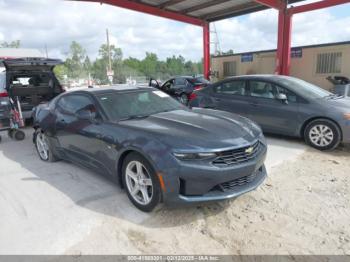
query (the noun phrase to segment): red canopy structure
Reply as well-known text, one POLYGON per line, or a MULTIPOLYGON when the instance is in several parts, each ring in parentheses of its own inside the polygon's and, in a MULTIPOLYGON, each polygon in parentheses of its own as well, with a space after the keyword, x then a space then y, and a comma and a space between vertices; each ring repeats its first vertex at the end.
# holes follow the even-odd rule
POLYGON ((346 3, 350 3, 350 0, 322 0, 313 3, 301 5, 294 7, 289 5, 296 2, 300 2, 305 0, 294 0, 290 1, 282 0, 72 0, 79 1, 98 2, 102 4, 107 4, 157 16, 198 26, 203 27, 203 43, 204 73, 205 77, 209 79, 210 73, 210 22, 212 22, 228 18, 242 15, 270 8, 277 9, 279 13, 278 20, 278 38, 277 45, 276 68, 275 73, 289 75, 291 42, 292 22, 292 18, 294 14, 316 10, 346 3))

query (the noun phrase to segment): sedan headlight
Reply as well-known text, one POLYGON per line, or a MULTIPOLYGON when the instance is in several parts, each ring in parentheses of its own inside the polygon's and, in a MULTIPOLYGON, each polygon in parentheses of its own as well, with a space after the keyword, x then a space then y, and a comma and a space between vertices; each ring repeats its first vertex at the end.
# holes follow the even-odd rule
POLYGON ((209 153, 173 153, 175 157, 181 160, 203 160, 213 158, 217 156, 216 153, 212 153, 208 152, 209 153))

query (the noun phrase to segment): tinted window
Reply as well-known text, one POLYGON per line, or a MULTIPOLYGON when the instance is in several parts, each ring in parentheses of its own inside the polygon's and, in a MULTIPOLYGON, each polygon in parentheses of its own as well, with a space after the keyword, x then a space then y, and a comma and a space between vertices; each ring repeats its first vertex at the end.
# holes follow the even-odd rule
POLYGON ((257 81, 250 81, 250 90, 251 96, 256 97, 266 98, 273 99, 275 98, 275 94, 276 92, 273 84, 267 82, 257 81))
POLYGON ((116 92, 108 94, 101 95, 99 98, 100 103, 111 120, 116 121, 133 117, 143 117, 158 113, 167 111, 171 111, 181 109, 185 109, 185 107, 175 100, 168 95, 160 91, 135 91, 137 92, 121 93, 116 92))
POLYGON ((211 84, 209 83, 211 82, 203 77, 199 77, 195 78, 189 78, 186 80, 193 84, 199 85, 200 84, 211 84))
POLYGON ((65 113, 74 114, 78 112, 80 110, 90 108, 94 108, 93 103, 90 99, 89 97, 82 95, 69 95, 63 97, 59 99, 57 106, 58 106, 59 110, 65 113))
POLYGON ((244 95, 246 94, 245 81, 233 81, 231 82, 227 82, 220 85, 215 88, 215 92, 218 93, 222 94, 239 95, 244 95))
POLYGON ((185 85, 186 83, 186 79, 184 78, 176 78, 175 81, 175 85, 185 85))

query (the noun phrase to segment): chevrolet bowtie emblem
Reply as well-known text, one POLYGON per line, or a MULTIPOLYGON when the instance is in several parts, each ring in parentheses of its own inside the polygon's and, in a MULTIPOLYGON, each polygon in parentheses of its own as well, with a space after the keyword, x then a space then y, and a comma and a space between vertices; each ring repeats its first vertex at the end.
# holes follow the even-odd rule
POLYGON ((246 149, 245 152, 245 153, 249 155, 253 153, 254 148, 252 147, 250 147, 246 149))

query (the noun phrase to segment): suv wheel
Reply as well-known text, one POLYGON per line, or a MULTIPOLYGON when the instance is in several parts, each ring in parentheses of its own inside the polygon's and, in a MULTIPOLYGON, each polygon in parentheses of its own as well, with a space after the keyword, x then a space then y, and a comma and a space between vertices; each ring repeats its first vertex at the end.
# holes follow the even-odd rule
POLYGON ((126 190, 128 197, 133 204, 139 209, 145 212, 150 212, 157 206, 160 201, 161 194, 160 187, 158 179, 154 170, 147 160, 138 154, 132 153, 125 158, 122 169, 122 177, 123 185, 126 190))
POLYGON ((336 148, 340 144, 341 140, 341 132, 338 126, 333 122, 329 120, 325 119, 319 119, 315 120, 308 124, 305 130, 304 136, 306 143, 319 150, 332 150, 336 148))

